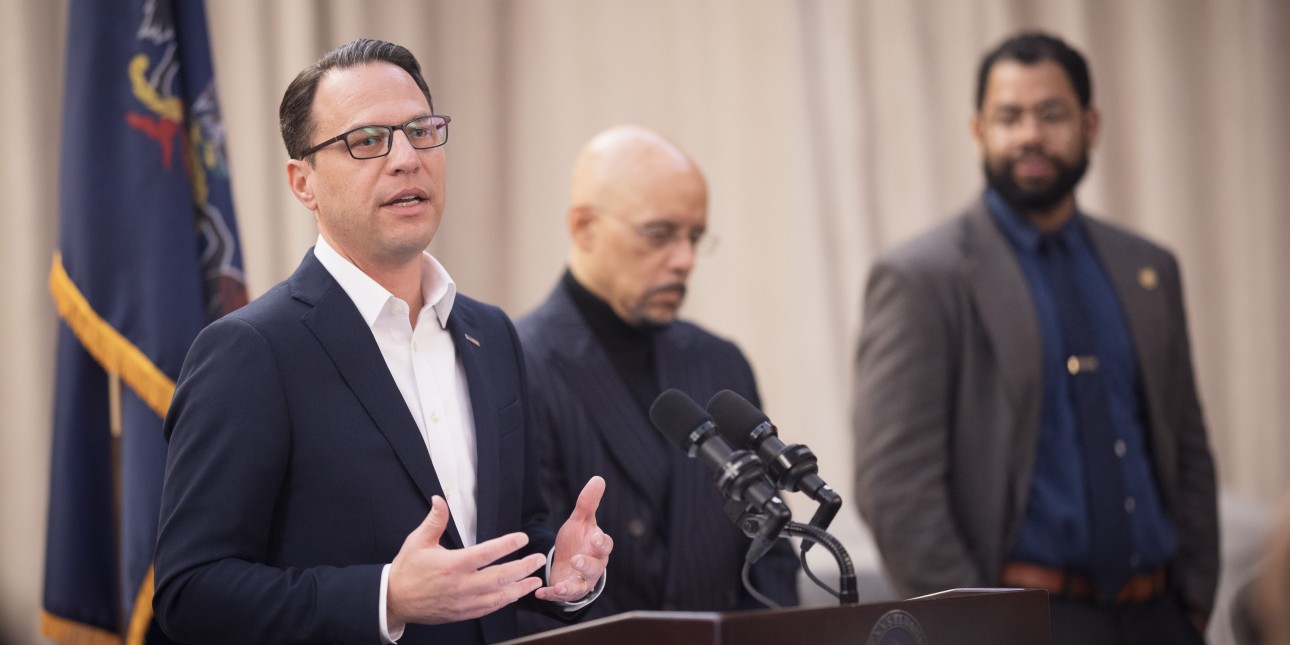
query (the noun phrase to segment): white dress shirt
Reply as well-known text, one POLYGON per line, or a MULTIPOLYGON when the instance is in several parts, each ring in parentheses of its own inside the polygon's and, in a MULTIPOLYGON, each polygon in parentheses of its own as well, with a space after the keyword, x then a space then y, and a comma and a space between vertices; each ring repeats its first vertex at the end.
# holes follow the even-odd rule
MULTIPOLYGON (((421 286, 424 303, 415 328, 411 326, 408 303, 396 297, 338 253, 319 234, 313 254, 348 295, 371 330, 389 370, 425 442, 456 526, 465 547, 475 545, 477 520, 476 491, 477 459, 474 420, 465 373, 446 325, 456 296, 456 285, 442 265, 428 253, 423 253, 421 286)), ((380 631, 384 643, 393 643, 404 634, 402 627, 392 634, 386 621, 389 563, 382 570, 378 610, 380 631)), ((602 593, 607 577, 603 573, 592 591, 579 601, 556 603, 566 611, 573 612, 595 600, 602 593)), ((549 582, 553 547, 544 573, 549 582)))
MULTIPOLYGON (((370 328, 390 372, 425 442, 455 525, 465 546, 476 544, 476 473, 477 463, 474 421, 465 373, 446 327, 456 294, 456 285, 441 264, 427 253, 423 254, 421 285, 424 304, 418 315, 416 328, 411 326, 408 304, 392 294, 338 253, 319 234, 314 250, 315 256, 351 299, 370 328)), ((381 581, 380 620, 382 636, 392 642, 402 634, 389 634, 386 623, 386 599, 389 565, 385 566, 381 581)))

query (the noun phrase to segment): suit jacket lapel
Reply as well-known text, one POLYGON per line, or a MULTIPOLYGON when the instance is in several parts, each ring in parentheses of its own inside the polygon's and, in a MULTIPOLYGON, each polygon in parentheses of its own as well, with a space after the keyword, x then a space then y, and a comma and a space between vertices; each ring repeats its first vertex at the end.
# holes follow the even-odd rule
POLYGON ((660 465, 642 457, 658 452, 648 442, 657 442, 659 438, 656 428, 639 412, 639 407, 601 346, 595 341, 593 333, 563 289, 556 289, 551 304, 557 314, 558 326, 568 331, 552 340, 565 374, 569 376, 576 395, 584 400, 597 403, 585 406, 591 426, 603 436, 602 444, 620 472, 644 495, 657 496, 659 492, 653 484, 659 480, 660 465))
POLYGON ((1178 324, 1168 315, 1169 308, 1164 302, 1164 289, 1160 283, 1165 267, 1153 265, 1142 253, 1142 249, 1134 239, 1091 217, 1084 220, 1093 247, 1110 280, 1126 319, 1144 391, 1143 405, 1150 421, 1148 429, 1158 476, 1165 484, 1162 488, 1169 491, 1168 484, 1174 480, 1176 473, 1171 456, 1174 437, 1162 429, 1159 420, 1167 418, 1166 408, 1172 399, 1164 384, 1171 382, 1168 370, 1173 369, 1168 344, 1172 334, 1165 332, 1178 324))
MULTIPOLYGON (((1028 460, 1021 466, 1026 473, 1032 467, 1041 416, 1042 392, 1042 342, 1029 286, 1016 260, 1014 252, 987 212, 984 200, 979 200, 968 212, 964 220, 966 267, 975 312, 980 318, 998 365, 1012 409, 1018 410, 1015 424, 1009 430, 1015 434, 1009 440, 1018 447, 1016 454, 1028 460)), ((1018 505, 1028 494, 1029 476, 1014 479, 1013 501, 1018 505)))
POLYGON ((1038 407, 1030 405, 1039 398, 1035 388, 1042 378, 1041 340, 1029 286, 1016 261, 1013 251, 986 211, 984 203, 979 203, 979 208, 970 212, 966 222, 965 240, 967 269, 973 299, 978 305, 975 310, 981 319, 1002 369, 1007 391, 1017 409, 1035 407, 1033 419, 1038 420, 1038 407))
MULTIPOLYGON (((393 379, 369 328, 348 296, 310 251, 291 280, 293 296, 312 305, 313 309, 302 317, 302 323, 313 333, 332 360, 340 374, 391 446, 400 463, 415 483, 428 504, 433 495, 444 496, 424 440, 393 379)), ((445 535, 452 547, 462 545, 455 526, 451 521, 445 535)))
POLYGON ((489 349, 478 343, 483 334, 478 328, 475 313, 464 299, 459 297, 454 304, 447 327, 466 375, 475 429, 476 459, 476 480, 477 536, 493 536, 497 532, 498 487, 490 483, 501 481, 497 409, 490 395, 487 353, 489 349))
POLYGON ((1116 234, 1110 227, 1087 216, 1084 220, 1091 241, 1101 263, 1108 275, 1125 314, 1144 381, 1148 384, 1162 382, 1162 370, 1169 369, 1169 361, 1159 354, 1163 347, 1159 340, 1164 336, 1159 332, 1172 326, 1159 300, 1158 281, 1162 267, 1153 266, 1141 258, 1142 254, 1126 243, 1130 238, 1116 234))

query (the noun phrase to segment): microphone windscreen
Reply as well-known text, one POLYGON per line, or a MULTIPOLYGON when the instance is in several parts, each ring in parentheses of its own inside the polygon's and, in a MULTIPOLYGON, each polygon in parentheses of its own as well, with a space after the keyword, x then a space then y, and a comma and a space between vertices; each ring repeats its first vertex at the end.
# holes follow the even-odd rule
POLYGON ((737 393, 727 389, 719 391, 710 400, 706 409, 716 424, 720 434, 731 446, 742 446, 747 444, 753 431, 761 425, 770 423, 768 417, 763 412, 737 393))
POLYGON ((684 393, 676 389, 668 389, 659 395, 650 407, 649 416, 655 427, 671 442, 684 451, 688 451, 693 440, 692 435, 693 431, 711 420, 708 414, 684 393))

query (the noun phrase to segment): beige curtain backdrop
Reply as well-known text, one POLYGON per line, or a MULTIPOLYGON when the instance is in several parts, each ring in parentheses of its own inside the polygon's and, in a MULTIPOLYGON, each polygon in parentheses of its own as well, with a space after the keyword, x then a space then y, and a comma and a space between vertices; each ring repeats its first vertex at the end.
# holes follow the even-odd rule
MULTIPOLYGON (((875 255, 946 218, 981 190, 980 170, 968 133, 979 55, 1009 31, 1036 26, 1062 34, 1089 57, 1105 130, 1078 198, 1085 207, 1172 247, 1182 262, 1199 381, 1225 497, 1258 507, 1279 501, 1290 482, 1290 343, 1282 336, 1290 321, 1287 200, 1290 196, 1290 3, 1274 0, 458 0, 313 1, 207 0, 211 41, 231 157, 234 197, 253 297, 290 273, 316 234, 311 217, 287 192, 276 115, 281 92, 296 72, 328 48, 363 35, 408 45, 425 65, 438 111, 452 116, 446 222, 432 248, 464 290, 520 316, 538 303, 555 282, 567 250, 563 221, 569 165, 580 143, 605 126, 631 121, 660 129, 691 150, 711 184, 710 228, 721 240, 716 254, 701 258, 684 314, 741 345, 754 365, 768 412, 787 440, 807 443, 820 457, 820 474, 850 499, 852 442, 848 426, 848 398, 863 279, 875 255)), ((0 68, 4 87, 0 104, 0 194, 7 200, 0 246, 0 350, 0 642, 38 642, 56 319, 45 283, 57 234, 57 172, 67 0, 0 1, 0 68)), ((833 526, 860 562, 872 562, 872 546, 850 507, 833 526)))

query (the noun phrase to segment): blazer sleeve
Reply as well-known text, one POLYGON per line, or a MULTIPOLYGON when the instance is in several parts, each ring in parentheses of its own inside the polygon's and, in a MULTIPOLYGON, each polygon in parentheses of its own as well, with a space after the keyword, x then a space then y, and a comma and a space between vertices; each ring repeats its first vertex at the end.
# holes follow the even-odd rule
POLYGON ((955 333, 951 319, 938 297, 931 276, 909 267, 907 262, 881 261, 872 269, 866 289, 863 326, 855 362, 852 420, 855 451, 855 497, 862 516, 872 531, 888 575, 896 591, 904 596, 919 595, 951 588, 980 586, 986 583, 954 518, 948 486, 950 462, 955 333))
POLYGON ((155 559, 156 590, 153 601, 155 615, 167 634, 181 641, 210 643, 379 642, 378 604, 381 564, 341 567, 279 568, 271 565, 275 509, 290 462, 291 424, 282 372, 266 339, 248 323, 238 318, 226 318, 212 324, 198 336, 186 360, 165 426, 169 443, 155 559))
POLYGON ((1169 286, 1170 319, 1178 321, 1171 343, 1170 365, 1166 373, 1174 379, 1165 396, 1174 398, 1170 405, 1176 412, 1174 433, 1177 450, 1177 481, 1173 514, 1178 536, 1178 550, 1172 572, 1186 604, 1190 609, 1207 615, 1212 611, 1219 572, 1219 535, 1215 465, 1208 443, 1206 428, 1194 378, 1180 273, 1176 260, 1169 255, 1164 283, 1169 286))

